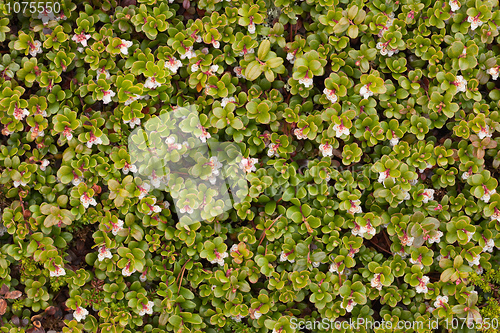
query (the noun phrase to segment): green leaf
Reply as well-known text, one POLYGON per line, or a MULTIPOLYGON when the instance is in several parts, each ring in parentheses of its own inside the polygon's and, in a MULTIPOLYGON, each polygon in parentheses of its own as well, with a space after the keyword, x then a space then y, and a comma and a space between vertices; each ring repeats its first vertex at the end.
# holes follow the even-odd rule
POLYGON ((450 267, 450 268, 447 269, 442 273, 440 278, 442 282, 446 282, 450 280, 452 276, 455 272, 455 269, 450 267))
POLYGON ((266 57, 270 50, 270 41, 266 39, 267 40, 262 41, 260 45, 257 53, 257 57, 261 60, 262 60, 266 57))
POLYGON ((357 38, 359 31, 358 26, 356 25, 351 25, 348 29, 347 33, 350 38, 353 39, 357 38))
POLYGON ((276 203, 275 201, 271 201, 266 204, 265 209, 266 214, 270 215, 274 213, 276 207, 276 203))
POLYGON ((345 31, 349 27, 349 23, 347 19, 348 18, 342 17, 338 23, 335 26, 333 30, 334 33, 336 34, 340 34, 345 31))
POLYGON ((182 323, 182 318, 180 316, 176 315, 172 315, 167 321, 175 327, 180 327, 182 323))
POLYGON ((348 14, 348 18, 351 20, 353 20, 354 19, 358 12, 358 7, 355 5, 353 5, 353 6, 349 8, 348 14))
POLYGON ((276 68, 283 64, 283 58, 277 57, 270 59, 266 61, 266 65, 271 69, 276 68))
POLYGON ((57 173, 57 177, 60 179, 63 184, 67 184, 71 182, 72 181, 74 177, 72 172, 73 170, 71 167, 67 166, 61 166, 58 171, 57 173))
POLYGON ((455 257, 453 267, 457 269, 461 266, 462 266, 463 262, 463 260, 462 256, 459 255, 455 257))
POLYGON ((252 61, 247 67, 245 70, 245 76, 248 80, 253 81, 259 77, 262 73, 261 67, 259 63, 256 61, 252 61))

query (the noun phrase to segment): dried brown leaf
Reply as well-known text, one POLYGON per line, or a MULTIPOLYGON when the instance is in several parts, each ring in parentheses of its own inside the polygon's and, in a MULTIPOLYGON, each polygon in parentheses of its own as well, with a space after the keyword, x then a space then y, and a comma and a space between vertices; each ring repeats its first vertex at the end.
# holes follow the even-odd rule
POLYGON ((4 299, 0 299, 0 316, 5 314, 7 307, 7 303, 4 299))
POLYGON ((11 318, 11 322, 16 326, 20 326, 20 320, 18 316, 14 316, 11 318))
POLYGON ((4 283, 0 289, 0 295, 3 295, 7 293, 9 289, 9 287, 5 284, 4 283))
POLYGON ((21 291, 15 290, 14 291, 8 292, 5 294, 5 298, 8 299, 16 299, 20 297, 21 297, 22 293, 21 291))

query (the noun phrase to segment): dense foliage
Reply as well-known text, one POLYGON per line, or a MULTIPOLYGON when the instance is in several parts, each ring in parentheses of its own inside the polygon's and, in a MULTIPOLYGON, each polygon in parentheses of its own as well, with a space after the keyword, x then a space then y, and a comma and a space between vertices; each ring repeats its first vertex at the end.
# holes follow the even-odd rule
MULTIPOLYGON (((40 11, 16 10, 12 1, 0 1, 0 123, 0 205, 3 213, 0 228, 0 332, 177 332, 297 332, 293 320, 437 321, 443 331, 456 317, 479 331, 496 332, 500 306, 500 195, 497 191, 500 161, 500 36, 499 0, 384 0, 196 0, 62 0, 59 12, 40 11), (244 158, 237 164, 249 183, 242 202, 233 204, 218 199, 201 184, 188 186, 181 178, 137 175, 151 169, 128 149, 133 130, 147 126, 155 139, 166 144, 170 160, 178 160, 194 142, 227 142, 239 147, 244 158), (185 142, 173 134, 168 114, 190 106, 199 117, 199 126, 189 119, 182 126, 192 126, 195 136, 185 142), (190 223, 180 223, 181 212, 190 223)), ((185 173, 214 182, 222 163, 199 153, 185 173)), ((370 331, 362 327, 334 331, 370 331)), ((394 333, 418 330, 393 328, 394 333)), ((315 332, 333 331, 316 327, 315 332)), ((432 332, 426 326, 418 332, 432 332)))

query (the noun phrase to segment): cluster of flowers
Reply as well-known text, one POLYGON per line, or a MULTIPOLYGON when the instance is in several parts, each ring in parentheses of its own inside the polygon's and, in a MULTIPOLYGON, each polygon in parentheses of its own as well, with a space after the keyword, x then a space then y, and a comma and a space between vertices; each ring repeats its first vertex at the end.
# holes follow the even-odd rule
POLYGON ((368 221, 365 226, 361 226, 355 222, 354 221, 355 226, 351 231, 354 236, 357 236, 364 237, 365 234, 368 234, 373 236, 376 234, 376 230, 371 224, 369 220, 368 221))
POLYGON ((220 253, 216 250, 214 250, 215 254, 215 259, 211 261, 210 262, 210 263, 215 264, 217 263, 218 264, 221 266, 224 266, 224 259, 228 257, 228 253, 226 252, 220 253))
POLYGON ((280 256, 280 260, 281 262, 288 261, 291 263, 294 263, 295 261, 294 259, 290 259, 289 257, 293 252, 294 251, 287 253, 286 253, 282 251, 280 256))

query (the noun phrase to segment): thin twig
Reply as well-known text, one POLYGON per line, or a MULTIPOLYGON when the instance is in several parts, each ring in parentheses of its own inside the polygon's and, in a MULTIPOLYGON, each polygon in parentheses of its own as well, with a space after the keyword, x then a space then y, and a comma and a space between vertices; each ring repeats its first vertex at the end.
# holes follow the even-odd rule
POLYGON ((261 238, 258 246, 260 246, 264 238, 265 234, 266 231, 270 229, 279 218, 282 217, 282 214, 280 215, 274 220, 270 226, 263 230, 263 235, 262 233, 261 238))
POLYGON ((183 276, 185 269, 186 264, 192 259, 189 259, 189 260, 185 262, 183 266, 180 274, 176 280, 179 280, 179 284, 178 293, 180 293, 181 286, 183 278, 183 276))
POLYGON ((391 245, 386 233, 384 232, 382 232, 387 243, 387 244, 389 247, 390 249, 390 245, 391 245))
POLYGON ((391 255, 393 254, 389 251, 381 247, 377 244, 373 242, 370 239, 370 243, 379 249, 391 255))

